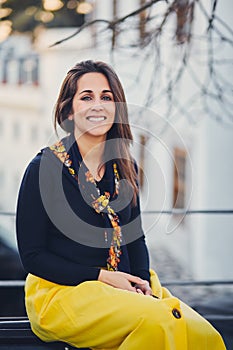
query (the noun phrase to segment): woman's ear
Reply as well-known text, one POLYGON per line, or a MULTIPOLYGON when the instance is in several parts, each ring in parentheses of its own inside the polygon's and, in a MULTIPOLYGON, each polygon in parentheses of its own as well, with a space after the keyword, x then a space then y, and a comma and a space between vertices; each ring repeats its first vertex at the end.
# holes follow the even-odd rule
POLYGON ((70 114, 68 117, 69 120, 72 121, 73 121, 73 114, 70 114))

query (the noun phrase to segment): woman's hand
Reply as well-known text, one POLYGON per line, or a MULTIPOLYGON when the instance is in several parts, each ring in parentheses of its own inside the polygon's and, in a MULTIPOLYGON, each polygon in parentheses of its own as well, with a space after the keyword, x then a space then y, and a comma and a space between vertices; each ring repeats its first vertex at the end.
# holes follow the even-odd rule
POLYGON ((117 271, 113 271, 101 270, 99 275, 98 280, 105 283, 117 288, 134 292, 137 292, 137 288, 141 290, 144 294, 143 290, 148 291, 148 288, 149 284, 147 281, 143 280, 140 278, 127 273, 117 271), (135 286, 131 286, 133 285, 131 283, 135 284, 135 286), (148 286, 145 285, 148 283, 148 286))
POLYGON ((144 280, 143 282, 145 283, 142 284, 138 284, 138 282, 135 286, 136 290, 136 292, 141 294, 148 295, 152 296, 152 290, 150 286, 148 281, 144 280))

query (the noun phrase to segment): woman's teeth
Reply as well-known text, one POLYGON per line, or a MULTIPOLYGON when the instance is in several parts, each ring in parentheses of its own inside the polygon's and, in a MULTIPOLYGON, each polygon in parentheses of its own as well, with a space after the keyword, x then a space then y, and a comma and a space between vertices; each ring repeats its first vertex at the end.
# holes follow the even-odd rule
POLYGON ((87 117, 88 120, 92 122, 100 122, 105 120, 107 118, 103 116, 100 117, 96 117, 92 116, 91 117, 87 117))

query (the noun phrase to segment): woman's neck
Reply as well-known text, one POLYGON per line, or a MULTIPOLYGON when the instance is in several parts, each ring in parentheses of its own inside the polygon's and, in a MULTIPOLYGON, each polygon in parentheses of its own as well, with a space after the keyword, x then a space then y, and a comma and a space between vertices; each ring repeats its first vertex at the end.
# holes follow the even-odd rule
POLYGON ((105 135, 103 136, 98 137, 94 137, 91 135, 84 134, 81 136, 75 137, 77 143, 79 148, 80 153, 84 162, 93 175, 96 179, 99 178, 98 173, 98 169, 100 165, 102 162, 105 144, 105 139, 106 139, 105 135))

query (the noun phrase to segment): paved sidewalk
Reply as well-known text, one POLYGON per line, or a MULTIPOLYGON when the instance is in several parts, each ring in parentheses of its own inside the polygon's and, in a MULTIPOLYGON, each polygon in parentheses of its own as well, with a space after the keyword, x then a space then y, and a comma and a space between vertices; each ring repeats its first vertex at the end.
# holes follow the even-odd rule
MULTIPOLYGON (((221 300, 229 300, 233 301, 233 285, 215 285, 211 286, 169 286, 168 289, 176 296, 185 302, 190 305, 195 305, 199 303, 203 303, 208 302, 211 300, 218 300, 219 304, 221 304, 221 300)), ((158 247, 154 249, 150 249, 149 245, 150 254, 151 266, 157 273, 159 277, 162 282, 177 281, 192 281, 193 279, 191 275, 186 271, 184 266, 181 266, 177 260, 163 247, 158 247)), ((223 304, 225 305, 225 301, 223 304)))

